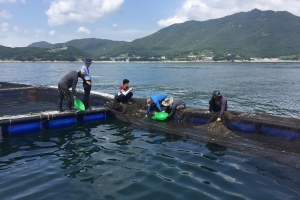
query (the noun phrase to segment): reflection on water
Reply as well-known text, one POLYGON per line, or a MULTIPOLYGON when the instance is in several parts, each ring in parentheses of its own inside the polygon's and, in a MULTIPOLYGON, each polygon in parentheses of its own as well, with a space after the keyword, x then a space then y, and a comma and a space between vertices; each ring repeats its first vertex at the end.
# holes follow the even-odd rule
POLYGON ((183 141, 179 138, 171 138, 159 132, 147 131, 126 123, 121 122, 115 119, 109 119, 104 122, 98 123, 80 124, 74 128, 54 130, 45 130, 39 134, 12 138, 2 138, 0 145, 0 168, 1 172, 0 191, 2 199, 51 199, 55 198, 76 199, 203 199, 295 199, 300 198, 299 193, 260 174, 260 170, 246 163, 247 157, 236 157, 224 147, 213 143, 204 144, 192 141, 183 141))

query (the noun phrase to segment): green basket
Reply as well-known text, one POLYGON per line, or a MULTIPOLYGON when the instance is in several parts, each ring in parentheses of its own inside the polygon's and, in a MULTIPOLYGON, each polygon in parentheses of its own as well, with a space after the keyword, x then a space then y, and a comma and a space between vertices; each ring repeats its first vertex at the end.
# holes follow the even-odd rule
POLYGON ((168 117, 168 113, 164 112, 157 112, 154 116, 150 117, 154 120, 164 120, 168 117))
POLYGON ((78 110, 85 110, 85 107, 81 100, 77 98, 75 98, 74 101, 74 107, 78 110))

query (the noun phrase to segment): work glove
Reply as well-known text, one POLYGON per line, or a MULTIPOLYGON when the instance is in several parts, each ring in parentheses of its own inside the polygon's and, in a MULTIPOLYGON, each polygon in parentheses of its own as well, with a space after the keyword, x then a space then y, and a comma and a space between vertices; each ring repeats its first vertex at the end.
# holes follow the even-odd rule
POLYGON ((221 120, 221 118, 219 116, 217 119, 217 122, 220 122, 221 120))

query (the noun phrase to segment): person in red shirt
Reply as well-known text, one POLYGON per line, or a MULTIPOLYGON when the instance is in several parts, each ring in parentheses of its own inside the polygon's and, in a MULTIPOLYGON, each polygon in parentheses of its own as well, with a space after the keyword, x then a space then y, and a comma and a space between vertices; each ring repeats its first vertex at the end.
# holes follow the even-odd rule
POLYGON ((131 104, 131 99, 133 95, 132 91, 133 89, 131 86, 129 89, 129 81, 128 79, 124 79, 123 81, 123 85, 120 86, 119 89, 116 99, 116 101, 122 103, 126 103, 131 104))

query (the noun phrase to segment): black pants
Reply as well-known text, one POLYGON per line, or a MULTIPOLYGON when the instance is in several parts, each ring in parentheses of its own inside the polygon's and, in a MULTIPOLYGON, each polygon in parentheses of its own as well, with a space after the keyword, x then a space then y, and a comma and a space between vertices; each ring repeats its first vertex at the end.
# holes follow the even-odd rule
POLYGON ((65 88, 58 86, 58 110, 62 111, 62 102, 64 98, 66 99, 69 111, 70 109, 71 111, 71 106, 72 104, 70 92, 68 88, 65 88))
POLYGON ((133 94, 132 92, 128 92, 126 96, 124 94, 120 94, 117 98, 117 102, 127 103, 131 98, 132 98, 133 94))
POLYGON ((84 94, 85 92, 83 102, 86 110, 87 108, 88 110, 89 106, 90 96, 91 86, 89 85, 85 82, 83 82, 84 94))

